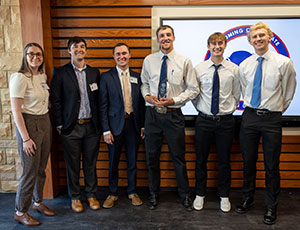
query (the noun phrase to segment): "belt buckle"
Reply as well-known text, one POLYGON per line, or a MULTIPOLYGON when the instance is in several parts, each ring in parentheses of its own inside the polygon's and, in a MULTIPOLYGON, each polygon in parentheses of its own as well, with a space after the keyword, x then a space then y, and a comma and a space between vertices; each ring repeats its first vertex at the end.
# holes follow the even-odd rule
POLYGON ((167 108, 165 107, 155 107, 156 112, 160 113, 161 114, 166 114, 167 112, 167 108))
POLYGON ((220 122, 219 121, 221 120, 221 116, 215 115, 212 116, 213 120, 220 122))
POLYGON ((260 110, 256 110, 256 114, 259 116, 265 115, 268 114, 268 111, 260 110))

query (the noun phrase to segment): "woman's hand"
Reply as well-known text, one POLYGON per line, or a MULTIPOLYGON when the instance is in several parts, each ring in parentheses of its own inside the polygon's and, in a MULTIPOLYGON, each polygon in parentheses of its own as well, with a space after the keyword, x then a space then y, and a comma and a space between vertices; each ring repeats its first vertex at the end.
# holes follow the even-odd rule
POLYGON ((25 141, 25 144, 23 141, 23 151, 29 156, 34 156, 36 152, 36 145, 32 139, 31 138, 27 141, 25 141))

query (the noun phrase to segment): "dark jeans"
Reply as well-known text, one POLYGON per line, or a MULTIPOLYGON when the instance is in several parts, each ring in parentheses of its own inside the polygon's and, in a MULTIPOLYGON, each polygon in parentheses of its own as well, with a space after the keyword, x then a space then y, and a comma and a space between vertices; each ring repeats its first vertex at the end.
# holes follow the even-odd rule
POLYGON ((129 118, 125 119, 124 127, 120 135, 114 136, 114 142, 112 145, 108 145, 109 153, 109 185, 110 195, 117 195, 118 185, 118 168, 122 147, 125 143, 126 150, 126 154, 128 166, 127 165, 128 183, 127 191, 128 195, 135 193, 136 185, 136 171, 137 173, 136 163, 139 141, 139 137, 138 133, 135 128, 134 124, 134 120, 132 116, 129 118))
POLYGON ((148 171, 149 187, 150 193, 156 193, 159 191, 160 183, 160 157, 162 142, 163 137, 165 136, 167 142, 174 166, 175 170, 178 187, 178 192, 180 197, 182 198, 189 194, 189 186, 186 167, 185 154, 185 138, 184 121, 184 117, 180 109, 163 114, 158 113, 151 107, 147 107, 146 113, 145 130, 145 142, 148 171))
POLYGON ((210 149, 210 147, 213 137, 215 137, 216 143, 216 147, 218 158, 218 190, 220 197, 228 197, 229 195, 231 177, 230 160, 230 153, 232 145, 232 141, 234 133, 235 122, 232 115, 227 115, 222 118, 215 120, 203 117, 199 115, 196 120, 195 132, 196 150, 196 194, 200 196, 206 196, 207 172, 207 161, 210 149))
POLYGON ((265 178, 266 188, 265 201, 268 208, 277 208, 280 190, 280 179, 279 166, 281 149, 282 129, 281 123, 282 115, 280 112, 272 112, 265 115, 257 115, 255 110, 248 108, 246 108, 243 114, 240 134, 240 138, 242 153, 244 164, 244 182, 242 190, 245 197, 254 197, 256 174, 256 162, 258 158, 258 148, 260 137, 262 137, 262 141, 264 157, 264 165, 266 173, 266 180, 265 178))
POLYGON ((70 134, 66 135, 61 135, 62 144, 64 149, 64 156, 66 165, 68 188, 69 196, 73 199, 80 199, 80 186, 79 182, 80 172, 80 160, 82 155, 82 163, 84 175, 85 189, 86 195, 88 198, 95 197, 97 188, 96 164, 99 148, 100 135, 97 134, 92 122, 84 124, 76 124, 74 128, 70 134))

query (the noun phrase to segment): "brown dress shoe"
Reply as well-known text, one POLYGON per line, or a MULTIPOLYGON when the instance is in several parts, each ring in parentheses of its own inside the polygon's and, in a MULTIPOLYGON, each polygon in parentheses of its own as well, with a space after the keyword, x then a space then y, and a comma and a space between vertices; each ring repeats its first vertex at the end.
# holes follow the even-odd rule
POLYGON ((100 204, 96 198, 88 198, 89 206, 92 210, 96 210, 100 209, 100 204))
POLYGON ((132 204, 132 205, 137 206, 139 206, 143 204, 143 202, 142 201, 136 193, 132 194, 131 193, 128 197, 130 200, 131 198, 132 204))
POLYGON ((15 221, 20 223, 26 226, 33 226, 40 225, 40 222, 31 216, 26 212, 26 214, 25 212, 22 216, 18 216, 15 212, 14 217, 14 219, 15 221))
POLYGON ((103 205, 104 208, 112 208, 114 206, 114 202, 118 200, 118 196, 115 196, 109 195, 104 202, 103 205))
POLYGON ((33 203, 32 209, 37 212, 39 212, 45 215, 46 216, 54 216, 55 214, 51 209, 47 207, 44 203, 40 202, 40 204, 41 205, 37 206, 34 204, 33 203))
POLYGON ((72 208, 73 211, 78 213, 83 211, 83 207, 81 201, 79 200, 72 200, 72 206, 71 204, 72 208))

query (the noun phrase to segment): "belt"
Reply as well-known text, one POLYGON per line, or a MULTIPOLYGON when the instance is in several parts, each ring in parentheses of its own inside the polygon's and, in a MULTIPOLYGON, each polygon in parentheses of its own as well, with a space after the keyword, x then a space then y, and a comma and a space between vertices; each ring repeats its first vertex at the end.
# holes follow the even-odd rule
POLYGON ((256 113, 256 115, 261 116, 267 115, 272 113, 276 113, 277 112, 272 112, 272 111, 265 109, 258 109, 247 107, 246 109, 250 110, 251 111, 256 113))
POLYGON ((203 117, 205 119, 210 120, 214 120, 219 121, 223 119, 227 119, 232 118, 232 114, 220 115, 211 115, 205 114, 201 112, 199 112, 199 116, 203 117))
POLYGON ((174 108, 160 107, 154 107, 155 111, 161 114, 165 114, 170 112, 179 110, 181 108, 174 108))
POLYGON ((128 114, 129 113, 125 113, 124 118, 126 119, 130 118, 130 117, 132 113, 128 114))
POLYGON ((79 124, 84 124, 92 122, 91 121, 91 119, 78 119, 77 122, 79 124))

